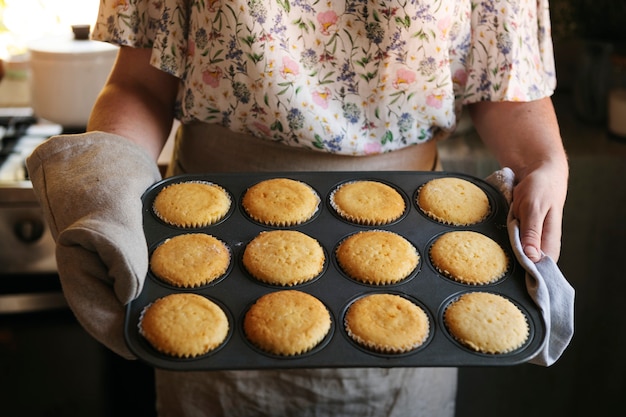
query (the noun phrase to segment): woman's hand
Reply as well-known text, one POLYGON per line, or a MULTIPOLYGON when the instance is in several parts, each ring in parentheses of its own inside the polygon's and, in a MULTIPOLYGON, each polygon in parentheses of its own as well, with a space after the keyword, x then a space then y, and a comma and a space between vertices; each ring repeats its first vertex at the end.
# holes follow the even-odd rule
POLYGON ((493 151, 501 166, 511 168, 515 174, 516 182, 513 191, 512 211, 520 224, 520 238, 525 254, 534 262, 540 261, 542 252, 557 261, 560 254, 562 230, 562 219, 568 184, 568 165, 551 99, 547 98, 529 102, 480 102, 469 106, 470 113, 479 134, 487 146, 493 151))
POLYGON ((512 211, 520 224, 520 240, 525 253, 533 262, 540 261, 543 252, 554 260, 558 260, 561 248, 562 222, 562 216, 567 190, 567 167, 559 166, 560 164, 542 163, 534 167, 516 182, 513 191, 512 211))

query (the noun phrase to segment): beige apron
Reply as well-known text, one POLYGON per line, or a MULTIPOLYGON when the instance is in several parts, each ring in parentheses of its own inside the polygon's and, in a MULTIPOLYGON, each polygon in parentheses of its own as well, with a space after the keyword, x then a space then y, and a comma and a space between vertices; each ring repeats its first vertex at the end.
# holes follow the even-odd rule
MULTIPOLYGON (((242 371, 180 372, 156 370, 158 412, 160 417, 257 417, 314 417, 454 417, 457 380, 457 370, 453 368, 349 368, 345 369, 310 369, 242 371)), ((177 136, 173 159, 167 175, 210 172, 301 171, 323 171, 430 170, 438 166, 435 143, 416 146, 383 155, 354 157, 334 155, 293 148, 237 134, 214 125, 199 125, 182 126, 177 136)))

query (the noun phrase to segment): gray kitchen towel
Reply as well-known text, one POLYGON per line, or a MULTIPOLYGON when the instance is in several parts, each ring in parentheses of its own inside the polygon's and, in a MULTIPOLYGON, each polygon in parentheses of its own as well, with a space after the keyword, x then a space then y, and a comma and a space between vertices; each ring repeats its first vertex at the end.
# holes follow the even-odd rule
MULTIPOLYGON (((542 315, 546 327, 547 337, 538 354, 528 362, 543 366, 550 366, 556 362, 570 343, 574 330, 574 304, 575 292, 552 258, 544 254, 540 261, 534 264, 524 253, 520 239, 519 221, 513 216, 512 210, 508 211, 507 226, 509 237, 515 256, 526 272, 526 286, 529 294, 536 304, 542 315)), ((501 192, 510 204, 512 198, 515 176, 511 168, 504 168, 490 175, 487 180, 501 192)))

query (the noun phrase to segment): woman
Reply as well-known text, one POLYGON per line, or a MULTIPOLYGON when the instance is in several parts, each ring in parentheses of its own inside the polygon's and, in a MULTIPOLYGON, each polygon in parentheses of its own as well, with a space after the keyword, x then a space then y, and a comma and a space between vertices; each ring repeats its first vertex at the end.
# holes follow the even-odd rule
MULTIPOLYGON (((28 160, 35 188, 46 209, 58 246, 59 271, 69 303, 86 329, 117 353, 130 358, 122 333, 124 305, 139 294, 148 265, 141 227, 140 193, 160 178, 155 164, 176 117, 182 121, 169 173, 242 171, 349 170, 430 170, 438 168, 436 142, 453 132, 462 107, 466 106, 481 137, 503 166, 511 167, 516 176, 512 209, 521 226, 521 238, 526 255, 535 262, 544 254, 559 259, 562 212, 566 194, 568 166, 550 97, 555 86, 547 1, 505 1, 476 3, 466 0, 313 2, 281 0, 274 2, 232 0, 180 1, 103 0, 94 38, 122 45, 114 68, 92 112, 86 135, 54 137, 28 160)), ((279 371, 187 372, 156 371, 159 414, 163 416, 264 415, 454 416, 456 369, 388 369, 331 369, 279 371)))

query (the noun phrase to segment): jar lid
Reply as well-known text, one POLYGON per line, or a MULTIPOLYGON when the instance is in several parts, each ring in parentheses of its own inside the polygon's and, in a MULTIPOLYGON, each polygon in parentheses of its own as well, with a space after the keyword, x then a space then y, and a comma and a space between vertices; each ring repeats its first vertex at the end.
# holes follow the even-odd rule
POLYGON ((31 56, 35 57, 61 59, 74 59, 83 57, 87 58, 96 55, 102 55, 117 54, 118 46, 104 42, 89 40, 89 25, 78 25, 72 27, 74 33, 63 36, 50 37, 38 40, 30 44, 28 48, 31 56))

